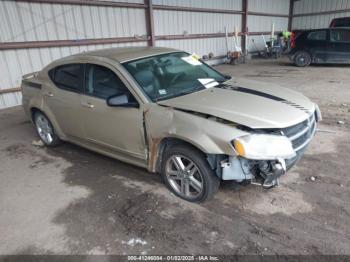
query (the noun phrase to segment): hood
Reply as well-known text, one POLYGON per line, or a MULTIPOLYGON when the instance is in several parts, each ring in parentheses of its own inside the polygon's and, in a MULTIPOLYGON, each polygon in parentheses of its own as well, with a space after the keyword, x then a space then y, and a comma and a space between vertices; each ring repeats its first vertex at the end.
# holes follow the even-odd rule
POLYGON ((234 79, 226 82, 219 87, 215 87, 206 89, 186 95, 163 101, 159 101, 158 104, 165 106, 202 113, 214 116, 252 128, 283 128, 291 126, 301 122, 308 118, 315 110, 315 104, 301 94, 292 90, 271 84, 262 83, 254 81, 242 79, 234 79))

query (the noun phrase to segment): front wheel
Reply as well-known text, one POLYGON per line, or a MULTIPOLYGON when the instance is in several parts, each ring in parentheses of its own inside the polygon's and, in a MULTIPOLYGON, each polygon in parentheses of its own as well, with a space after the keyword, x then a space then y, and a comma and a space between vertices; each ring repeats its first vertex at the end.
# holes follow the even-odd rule
POLYGON ((36 112, 34 115, 34 121, 36 128, 38 134, 40 138, 44 143, 47 146, 55 146, 59 144, 60 144, 61 140, 59 138, 56 134, 52 124, 45 114, 44 114, 40 112, 36 112))
POLYGON ((220 184, 220 180, 213 172, 203 154, 199 151, 189 146, 180 144, 170 148, 170 149, 166 151, 162 167, 162 173, 163 179, 168 188, 181 198, 191 202, 203 202, 212 198, 218 189, 220 184))
POLYGON ((305 67, 310 65, 312 59, 309 53, 304 51, 300 51, 295 54, 294 61, 295 65, 299 67, 305 67))

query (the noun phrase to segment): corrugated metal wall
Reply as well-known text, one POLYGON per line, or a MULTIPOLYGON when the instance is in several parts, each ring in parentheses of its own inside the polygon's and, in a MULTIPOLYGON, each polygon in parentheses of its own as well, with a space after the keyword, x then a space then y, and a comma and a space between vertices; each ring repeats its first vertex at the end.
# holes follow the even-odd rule
MULTIPOLYGON (((229 32, 233 32, 236 25, 240 31, 242 18, 240 14, 225 14, 211 13, 213 14, 178 11, 155 10, 155 23, 156 35, 176 34, 223 33, 226 25, 229 32)), ((162 46, 168 46, 176 48, 180 48, 190 52, 195 52, 202 55, 212 52, 216 55, 222 55, 226 53, 225 38, 215 38, 213 39, 206 39, 163 41, 157 41, 157 45, 162 46)), ((219 0, 213 1, 203 0, 199 1, 193 0, 153 0, 154 4, 208 8, 228 10, 242 10, 242 1, 228 0, 219 0)), ((248 28, 250 32, 270 32, 272 28, 272 24, 275 23, 275 31, 282 31, 288 29, 288 17, 253 15, 248 15, 248 28)), ((274 13, 288 15, 289 11, 289 0, 248 0, 248 11, 257 12, 274 13)), ((261 36, 249 36, 247 45, 249 52, 264 48, 264 43, 261 36)), ((229 42, 230 47, 234 45, 232 37, 229 42)), ((265 34, 266 41, 271 37, 265 34)))
MULTIPOLYGON (((49 40, 72 40, 101 38, 120 37, 125 37, 137 35, 146 35, 145 16, 144 10, 140 9, 107 7, 72 5, 49 4, 8 1, 0 1, 0 19, 1 23, 0 32, 0 42, 44 41, 49 40)), ((131 43, 69 47, 39 48, 32 49, 6 50, 0 51, 0 89, 6 89, 20 86, 21 76, 28 73, 39 70, 52 61, 59 58, 84 51, 112 47, 136 45, 146 45, 146 42, 131 43)), ((19 92, 0 95, 0 109, 7 107, 18 105, 21 103, 21 94, 19 92)), ((142 0, 127 0, 121 1, 119 0, 115 2, 125 2, 142 3, 142 0)))
MULTIPOLYGON (((154 10, 155 32, 156 35, 169 35, 223 33, 225 33, 225 26, 229 32, 233 32, 236 26, 240 32, 242 19, 240 14, 205 13, 196 12, 165 10, 154 10)), ((225 38, 219 38, 186 39, 182 40, 161 40, 156 42, 157 46, 173 47, 201 55, 212 53, 216 56, 218 56, 226 54, 226 43, 225 38)), ((233 10, 240 11, 242 8, 242 1, 222 0, 213 1, 207 0, 191 0, 153 0, 153 5, 161 5, 180 6, 202 8, 209 8, 221 10, 233 10)), ((228 44, 233 48, 233 41, 231 37, 228 44)))
MULTIPOLYGON (((294 2, 294 15, 297 15, 310 13, 330 11, 350 9, 350 1, 348 0, 302 0, 294 2)), ((338 17, 345 17, 350 16, 350 12, 338 12, 340 13, 327 14, 308 16, 293 17, 293 29, 310 29, 323 28, 328 27, 332 19, 338 17)))
MULTIPOLYGON (((142 36, 147 35, 145 10, 141 8, 126 8, 114 7, 53 4, 19 2, 7 0, 1 0, 0 5, 0 42, 19 42, 57 40, 74 40, 104 38, 142 36)), ((147 45, 147 42, 130 43, 68 47, 34 48, 28 49, 0 50, 0 89, 19 88, 22 75, 39 70, 45 65, 58 58, 83 51, 114 46, 147 45)), ((154 10, 155 36, 175 35, 224 33, 226 25, 229 32, 233 32, 235 27, 241 32, 242 14, 232 14, 197 12, 169 10, 154 10)), ((173 47, 202 55, 212 52, 217 56, 226 54, 225 37, 211 38, 170 40, 159 40, 155 42, 157 46, 173 47)), ((242 0, 153 0, 153 5, 165 5, 185 7, 208 8, 222 10, 242 11, 242 0)), ((287 29, 288 18, 256 15, 248 15, 248 27, 250 32, 257 31, 270 31, 272 23, 274 23, 276 32, 287 29)), ((288 14, 289 6, 289 0, 249 0, 248 11, 282 14, 288 14)), ((21 97, 19 92, 0 95, 0 109, 20 104, 21 97)), ((250 36, 248 40, 248 48, 253 50, 252 39, 257 39, 256 42, 260 49, 262 45, 261 38, 256 36, 250 36)), ((109 0, 107 1, 143 4, 145 0, 109 0)), ((229 45, 233 48, 233 38, 229 39, 229 45)))
MULTIPOLYGON (((288 26, 288 17, 283 17, 275 16, 277 17, 270 16, 248 15, 248 28, 250 32, 271 32, 273 23, 275 26, 275 31, 282 31, 287 30, 288 26)), ((289 13, 289 0, 282 0, 278 1, 274 0, 248 0, 248 11, 255 12, 272 13, 288 15, 289 13)), ((247 46, 248 44, 248 50, 252 52, 264 48, 265 43, 261 35, 256 36, 249 36, 247 46)), ((268 42, 271 36, 265 33, 265 38, 268 42)))

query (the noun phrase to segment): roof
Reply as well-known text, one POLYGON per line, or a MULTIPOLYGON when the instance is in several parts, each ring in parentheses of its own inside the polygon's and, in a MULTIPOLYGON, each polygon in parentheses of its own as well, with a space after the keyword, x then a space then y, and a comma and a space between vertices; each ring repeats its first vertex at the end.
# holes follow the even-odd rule
POLYGON ((85 52, 71 56, 71 57, 92 56, 103 57, 115 60, 121 63, 124 62, 133 60, 145 57, 161 54, 179 51, 179 50, 169 48, 159 47, 120 47, 118 48, 114 48, 97 50, 93 51, 85 52))
POLYGON ((300 32, 306 32, 315 31, 330 30, 350 30, 350 27, 329 27, 327 28, 308 29, 297 29, 291 31, 300 32))

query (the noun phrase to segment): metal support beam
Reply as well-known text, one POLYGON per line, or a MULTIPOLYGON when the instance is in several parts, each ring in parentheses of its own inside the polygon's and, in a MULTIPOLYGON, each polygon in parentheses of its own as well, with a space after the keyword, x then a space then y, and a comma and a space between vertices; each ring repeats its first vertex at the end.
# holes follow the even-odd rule
POLYGON ((95 6, 114 7, 135 8, 140 8, 144 9, 148 7, 147 6, 143 4, 134 3, 120 2, 107 1, 93 0, 15 0, 13 1, 20 2, 35 3, 52 4, 56 4, 77 5, 95 6))
POLYGON ((153 5, 153 8, 156 10, 169 10, 174 11, 193 12, 212 13, 232 14, 240 14, 244 13, 242 11, 234 10, 217 9, 205 8, 191 7, 179 6, 161 5, 153 5))
MULTIPOLYGON (((225 33, 209 33, 205 34, 198 34, 178 35, 165 35, 155 36, 155 39, 158 40, 176 40, 193 39, 197 39, 216 38, 221 38, 225 37, 225 33)), ((250 32, 249 35, 267 35, 271 34, 271 32, 250 32)), ((234 33, 228 33, 229 38, 230 37, 234 36, 234 33)), ((243 33, 239 33, 238 35, 243 37, 243 33)), ((279 33, 281 32, 277 32, 275 33, 279 33)))
POLYGON ((248 15, 261 16, 277 17, 282 17, 287 18, 290 16, 287 14, 280 14, 274 13, 258 12, 248 11, 248 15))
POLYGON ((119 37, 117 38, 108 38, 92 39, 70 40, 61 40, 41 41, 37 41, 15 42, 4 42, 0 43, 0 50, 18 49, 35 48, 61 47, 72 46, 94 45, 105 44, 120 43, 139 42, 143 42, 147 41, 147 39, 131 37, 119 37))
MULTIPOLYGON (((106 38, 96 39, 74 40, 62 40, 40 41, 14 42, 8 42, 0 43, 0 50, 21 49, 39 48, 62 47, 73 46, 94 45, 101 44, 122 43, 143 42, 150 41, 150 39, 137 38, 133 37, 122 37, 118 38, 106 38)), ((165 35, 153 36, 153 43, 157 40, 176 40, 195 39, 216 38, 225 37, 225 33, 209 33, 205 34, 199 34, 177 35, 165 35)), ((266 35, 270 34, 270 32, 250 32, 249 35, 266 35)), ((243 36, 243 33, 239 33, 239 36, 243 36)), ((229 36, 233 36, 233 33, 230 33, 229 36)))
POLYGON ((246 54, 247 50, 246 49, 246 36, 248 31, 247 27, 248 13, 248 0, 242 0, 242 12, 243 12, 242 16, 241 31, 243 36, 241 38, 241 42, 242 50, 243 54, 246 54))
POLYGON ((21 88, 19 87, 15 88, 1 89, 0 90, 0 95, 3 94, 18 92, 21 92, 21 88))
POLYGON ((350 9, 342 9, 338 10, 325 11, 319 12, 308 13, 296 14, 292 16, 294 17, 299 17, 308 16, 312 16, 325 15, 334 14, 350 12, 350 9))
POLYGON ((154 27, 154 22, 153 7, 152 0, 144 0, 144 4, 147 6, 146 11, 146 21, 147 35, 149 36, 148 45, 151 46, 155 46, 155 42, 154 27))
POLYGON ((288 25, 288 31, 291 32, 292 30, 293 17, 294 7, 294 0, 290 0, 289 9, 288 25))

